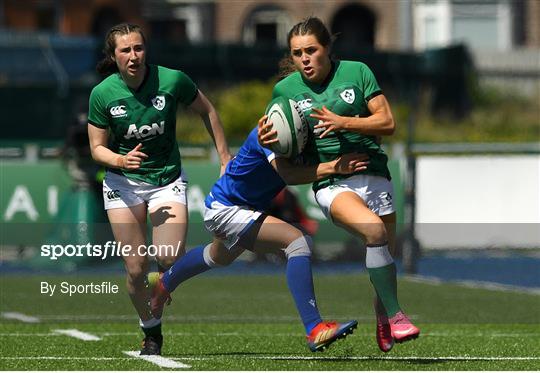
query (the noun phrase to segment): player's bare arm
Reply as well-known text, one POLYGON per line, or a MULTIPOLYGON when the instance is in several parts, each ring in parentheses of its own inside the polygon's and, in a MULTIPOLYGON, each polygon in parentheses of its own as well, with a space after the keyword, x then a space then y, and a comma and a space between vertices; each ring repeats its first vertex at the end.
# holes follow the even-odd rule
POLYGON ((110 168, 132 170, 140 168, 142 161, 148 157, 145 153, 141 152, 142 144, 139 143, 136 147, 126 154, 124 155, 119 154, 112 151, 107 147, 108 141, 108 130, 99 128, 88 123, 88 131, 90 146, 92 157, 98 163, 110 168))
POLYGON ((322 138, 326 136, 332 131, 338 131, 343 130, 357 132, 367 135, 384 136, 389 136, 393 134, 395 129, 395 122, 389 104, 384 95, 381 94, 371 99, 367 105, 371 115, 367 117, 351 117, 341 116, 336 114, 324 106, 320 109, 314 108, 310 116, 319 120, 318 124, 314 126, 314 129, 324 129, 324 132, 319 136, 322 138))
POLYGON ((307 184, 322 179, 331 175, 340 174, 351 174, 357 172, 366 170, 369 163, 367 154, 351 153, 343 155, 332 161, 321 163, 312 166, 294 165, 289 159, 280 157, 275 158, 271 163, 274 168, 286 183, 290 185, 307 184))
POLYGON ((233 156, 230 153, 223 129, 223 126, 217 112, 214 107, 204 94, 199 90, 196 98, 189 107, 201 116, 206 128, 212 139, 216 147, 216 149, 220 158, 221 168, 221 173, 222 175, 227 164, 233 156))

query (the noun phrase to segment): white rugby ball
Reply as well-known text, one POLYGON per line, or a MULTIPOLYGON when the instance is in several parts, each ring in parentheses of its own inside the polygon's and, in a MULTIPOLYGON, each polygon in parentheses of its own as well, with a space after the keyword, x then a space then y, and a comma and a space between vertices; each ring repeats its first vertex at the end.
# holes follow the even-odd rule
POLYGON ((266 114, 273 125, 272 129, 277 131, 277 136, 278 142, 271 144, 270 149, 279 156, 289 158, 294 158, 303 151, 308 139, 308 124, 304 114, 296 102, 284 97, 280 96, 273 99, 267 107, 266 114))

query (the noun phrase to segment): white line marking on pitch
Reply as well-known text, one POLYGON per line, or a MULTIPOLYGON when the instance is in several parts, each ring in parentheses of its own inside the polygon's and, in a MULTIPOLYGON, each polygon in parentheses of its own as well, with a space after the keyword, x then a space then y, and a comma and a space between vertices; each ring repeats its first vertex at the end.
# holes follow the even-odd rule
POLYGON ((540 288, 534 287, 524 287, 511 285, 507 285, 493 282, 485 281, 461 280, 443 280, 439 278, 431 276, 413 275, 406 275, 405 278, 409 281, 436 285, 445 284, 450 284, 462 286, 467 288, 491 290, 497 291, 510 292, 523 293, 527 294, 540 295, 540 288))
POLYGON ((0 333, 0 337, 45 337, 56 336, 60 336, 59 334, 53 333, 20 333, 14 332, 16 333, 0 333))
POLYGON ((2 312, 1 316, 6 319, 10 319, 17 320, 28 323, 39 323, 40 319, 36 317, 27 315, 21 313, 15 312, 2 312))
POLYGON ((360 356, 343 357, 331 356, 317 357, 313 356, 260 356, 251 358, 263 360, 382 360, 380 361, 389 360, 404 361, 408 360, 427 361, 434 361, 432 360, 441 361, 449 360, 464 361, 493 361, 516 360, 540 360, 540 357, 486 357, 464 356, 433 357, 403 356, 360 356))
MULTIPOLYGON (((383 356, 352 356, 348 357, 328 356, 322 356, 318 357, 312 356, 237 356, 240 358, 259 360, 341 360, 345 361, 350 360, 377 360, 382 361, 386 360, 391 361, 456 361, 532 361, 540 360, 540 356, 528 357, 524 356, 518 357, 485 357, 463 356, 433 357, 425 357, 413 356, 405 357, 383 356)), ((152 355, 143 356, 139 355, 139 351, 125 351, 124 353, 130 356, 129 358, 111 357, 71 357, 49 356, 7 356, 0 356, 0 360, 98 360, 127 360, 134 357, 142 359, 163 367, 172 368, 190 368, 189 365, 181 363, 175 360, 192 361, 197 361, 223 359, 223 356, 199 357, 164 358, 160 356, 152 355)))
POLYGON ((54 329, 53 332, 56 333, 65 335, 78 339, 86 341, 98 341, 102 339, 100 337, 91 334, 80 331, 76 329, 54 329))
MULTIPOLYGON (((270 316, 244 315, 241 317, 237 315, 187 315, 179 316, 172 315, 163 317, 166 321, 175 322, 247 322, 251 321, 275 323, 276 322, 297 322, 297 316, 287 316, 285 315, 272 317, 270 316)), ((36 315, 42 321, 129 321, 137 321, 138 317, 131 315, 81 315, 62 314, 58 315, 36 315)), ((374 320, 374 316, 370 315, 359 315, 349 314, 347 315, 328 315, 329 318, 337 318, 363 320, 374 320)), ((409 318, 413 318, 415 315, 409 315, 409 318)))
POLYGON ((191 368, 191 366, 186 364, 181 363, 171 359, 165 358, 161 356, 157 355, 140 355, 140 351, 124 351, 125 354, 132 357, 144 360, 151 363, 155 364, 161 367, 168 368, 191 368))
MULTIPOLYGON (((511 333, 489 332, 478 332, 474 333, 456 332, 452 333, 446 332, 426 332, 421 335, 424 337, 433 337, 437 338, 442 337, 451 337, 460 338, 464 336, 471 337, 479 337, 483 338, 487 337, 496 338, 502 337, 507 338, 514 338, 535 337, 540 336, 540 333, 530 332, 515 332, 511 333)), ((226 333, 190 332, 167 332, 166 335, 171 336, 213 336, 217 337, 246 336, 267 336, 290 337, 300 337, 305 334, 299 333, 240 333, 236 332, 226 333)), ((7 332, 3 333, 0 333, 0 337, 59 337, 65 335, 53 332, 47 333, 34 333, 12 332, 7 332)), ((137 332, 99 332, 99 331, 94 334, 100 337, 121 336, 136 336, 141 334, 137 332)), ((356 334, 351 337, 368 337, 356 334)))
POLYGON ((0 360, 95 360, 99 361, 104 360, 129 360, 132 358, 104 357, 70 357, 48 356, 30 356, 22 357, 24 356, 18 357, 6 357, 0 356, 0 360))
MULTIPOLYGON (((259 356, 237 356, 240 358, 259 360, 335 360, 352 361, 363 360, 367 361, 372 360, 387 361, 443 361, 447 360, 454 361, 518 361, 540 360, 540 357, 484 357, 462 356, 436 357, 425 357, 411 356, 407 357, 383 356, 351 356, 347 357, 331 356, 259 356)), ((183 357, 178 359, 190 361, 213 360, 223 358, 219 356, 214 356, 212 357, 183 357)))

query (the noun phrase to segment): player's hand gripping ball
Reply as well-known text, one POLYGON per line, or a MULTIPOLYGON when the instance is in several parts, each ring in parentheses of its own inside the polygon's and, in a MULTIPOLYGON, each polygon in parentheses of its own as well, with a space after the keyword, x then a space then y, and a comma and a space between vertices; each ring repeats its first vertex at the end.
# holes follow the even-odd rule
POLYGON ((272 130, 277 131, 277 142, 270 144, 270 148, 276 155, 288 158, 293 158, 297 156, 303 151, 308 139, 308 124, 304 114, 296 102, 287 98, 280 96, 272 100, 267 107, 266 113, 268 120, 273 123, 272 130))

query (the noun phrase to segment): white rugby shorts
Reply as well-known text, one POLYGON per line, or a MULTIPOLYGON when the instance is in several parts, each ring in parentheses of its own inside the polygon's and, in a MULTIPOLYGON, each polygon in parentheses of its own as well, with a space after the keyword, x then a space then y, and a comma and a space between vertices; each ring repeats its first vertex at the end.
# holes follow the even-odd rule
POLYGON ((187 181, 184 173, 182 169, 180 176, 172 182, 164 186, 157 186, 144 182, 130 179, 124 176, 107 171, 103 183, 103 195, 105 210, 117 208, 124 208, 134 206, 143 203, 147 203, 148 209, 163 203, 170 202, 177 202, 187 206, 187 200, 186 196, 187 188, 187 181))
POLYGON ((330 209, 332 202, 337 195, 343 192, 354 192, 365 202, 369 209, 379 216, 383 216, 395 212, 392 198, 393 194, 393 186, 390 180, 380 176, 366 175, 353 175, 351 177, 337 181, 333 184, 319 190, 315 193, 315 198, 325 216, 331 220, 330 209))
POLYGON ((252 225, 262 214, 260 211, 254 210, 244 206, 228 206, 223 204, 218 201, 213 200, 210 208, 205 206, 204 221, 206 229, 216 237, 222 240, 227 249, 232 250, 239 241, 242 236, 247 232, 252 225))

